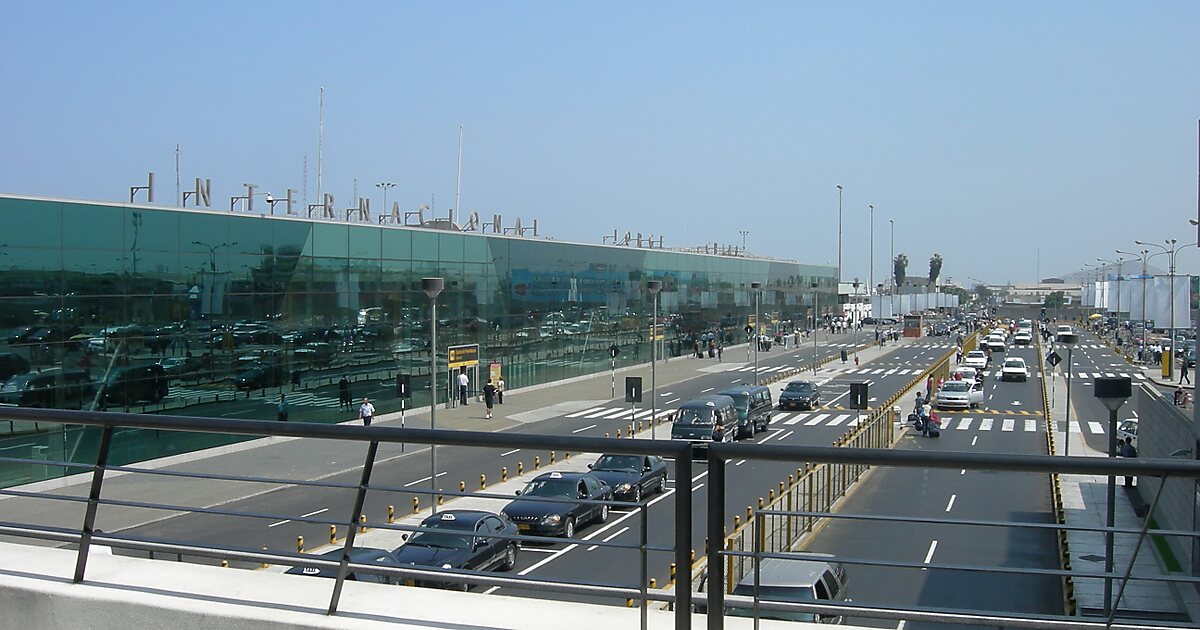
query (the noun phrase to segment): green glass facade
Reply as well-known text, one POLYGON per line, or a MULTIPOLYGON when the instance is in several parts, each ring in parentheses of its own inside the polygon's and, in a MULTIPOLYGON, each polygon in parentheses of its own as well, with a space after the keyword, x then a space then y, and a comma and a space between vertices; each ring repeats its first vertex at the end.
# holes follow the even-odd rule
MULTIPOLYGON (((428 405, 429 301, 419 287, 422 277, 444 277, 445 289, 438 300, 438 355, 444 364, 447 345, 479 344, 483 367, 499 362, 508 390, 608 369, 608 347, 620 346, 618 365, 647 361, 652 304, 645 280, 662 280, 659 309, 669 353, 690 353, 695 340, 709 334, 728 343, 745 343, 744 326, 755 308, 750 282, 763 282, 759 321, 804 321, 810 316, 815 282, 824 314, 835 304, 835 268, 780 261, 399 227, 196 210, 0 196, 0 326, 5 332, 0 349, 0 403, 264 419, 275 419, 279 393, 288 394, 290 421, 337 422, 351 417, 339 407, 339 380, 346 378, 355 399, 369 394, 382 414, 400 406, 392 384, 399 373, 414 378, 411 405, 428 405)), ((120 461, 134 461, 205 445, 181 443, 115 447, 120 461)), ((44 458, 76 458, 85 439, 46 439, 44 458)), ((44 428, 4 422, 0 441, 41 437, 44 428)), ((9 475, 9 483, 27 480, 28 475, 9 475)), ((27 456, 17 448, 0 456, 27 456)))

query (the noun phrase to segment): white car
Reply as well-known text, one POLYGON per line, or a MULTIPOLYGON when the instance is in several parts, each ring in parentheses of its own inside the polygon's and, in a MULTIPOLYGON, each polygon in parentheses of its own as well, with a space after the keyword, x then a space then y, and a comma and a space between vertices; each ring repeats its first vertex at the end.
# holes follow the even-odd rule
POLYGON ((1073 334, 1074 332, 1070 325, 1058 325, 1056 332, 1056 341, 1062 341, 1061 337, 1065 334, 1073 334))
POLYGON ((952 374, 952 380, 961 381, 973 382, 977 380, 979 371, 973 367, 959 366, 961 367, 956 368, 952 374))
POLYGON ((1031 345, 1033 337, 1031 331, 1022 329, 1017 332, 1013 337, 1013 345, 1031 345))
POLYGON ((1006 335, 993 333, 984 341, 984 346, 992 350, 992 352, 1006 352, 1006 335))
POLYGON ((982 370, 986 368, 988 363, 988 359, 986 353, 980 350, 972 350, 967 353, 963 360, 962 365, 966 367, 974 368, 978 370, 982 370))
POLYGON ((952 380, 944 383, 936 394, 935 403, 939 409, 967 409, 982 404, 984 394, 982 388, 972 380, 956 381, 952 380))
POLYGON ((1023 358, 1011 357, 1004 361, 1000 374, 1000 380, 1005 381, 1026 381, 1029 377, 1029 371, 1023 358))
MULTIPOLYGON (((1118 444, 1123 443, 1126 437, 1131 438, 1132 445, 1137 449, 1138 439, 1137 435, 1138 431, 1138 419, 1133 418, 1123 420, 1118 424, 1117 435, 1118 444)), ((1120 452, 1118 445, 1118 452, 1120 452)))

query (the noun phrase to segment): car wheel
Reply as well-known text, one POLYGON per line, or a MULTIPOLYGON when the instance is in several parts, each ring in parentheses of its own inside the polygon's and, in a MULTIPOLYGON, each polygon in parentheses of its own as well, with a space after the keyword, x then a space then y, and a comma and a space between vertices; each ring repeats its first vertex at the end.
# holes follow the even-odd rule
POLYGON ((609 513, 609 506, 606 504, 602 504, 599 515, 597 519, 597 523, 603 523, 607 521, 609 513))
POLYGON ((568 518, 564 526, 564 538, 574 538, 575 534, 575 522, 573 518, 568 518))
POLYGON ((642 503, 642 489, 640 484, 634 486, 633 503, 642 503))
POLYGON ((517 548, 516 544, 512 544, 507 547, 505 554, 504 561, 501 565, 500 569, 503 571, 507 571, 511 570, 515 567, 517 554, 517 548))

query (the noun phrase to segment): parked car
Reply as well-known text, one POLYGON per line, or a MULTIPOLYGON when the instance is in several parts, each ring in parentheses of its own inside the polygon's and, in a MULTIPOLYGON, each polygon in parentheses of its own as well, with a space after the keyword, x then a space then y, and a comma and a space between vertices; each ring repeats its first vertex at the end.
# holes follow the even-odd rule
POLYGON ((321 366, 328 365, 332 360, 335 354, 335 350, 332 344, 321 342, 309 342, 300 347, 295 350, 294 355, 297 362, 303 365, 316 365, 321 366))
POLYGON ((613 500, 613 489, 592 473, 560 472, 547 472, 536 477, 517 493, 520 498, 511 502, 501 511, 515 523, 521 533, 550 536, 574 537, 578 527, 583 526, 593 521, 601 523, 607 520, 609 509, 608 502, 613 500))
POLYGON ((157 363, 162 366, 164 371, 168 378, 185 378, 193 376, 199 372, 203 364, 199 357, 186 356, 184 357, 176 357, 164 358, 157 363))
MULTIPOLYGON (((767 558, 760 561, 757 579, 753 568, 748 570, 732 591, 733 596, 756 597, 760 600, 799 603, 848 602, 848 587, 845 569, 841 563, 831 561, 767 558)), ((789 611, 756 610, 751 606, 730 605, 726 609, 726 614, 735 617, 752 617, 757 615, 764 619, 826 623, 842 623, 841 616, 789 611)))
POLYGON ((42 327, 31 325, 19 327, 11 331, 7 338, 8 345, 20 345, 24 343, 28 337, 38 331, 42 327))
POLYGON ((983 403, 984 395, 982 387, 972 379, 970 380, 954 380, 946 381, 939 389, 936 395, 935 402, 936 406, 941 409, 966 409, 975 407, 983 403))
POLYGON ((665 489, 667 474, 667 465, 661 457, 650 455, 636 455, 604 454, 588 467, 595 476, 609 485, 613 490, 615 499, 640 503, 646 493, 662 493, 665 489))
POLYGON ((988 358, 986 353, 981 350, 972 350, 967 353, 963 360, 962 365, 966 367, 970 367, 979 370, 985 370, 988 364, 988 358))
POLYGON ((780 394, 778 404, 780 409, 812 410, 820 405, 820 386, 811 381, 802 380, 789 382, 780 394))
MULTIPOLYGON (((1139 421, 1135 418, 1123 419, 1118 425, 1117 432, 1117 437, 1118 443, 1123 443, 1126 437, 1130 438, 1132 445, 1136 448, 1138 444, 1138 427, 1139 421)), ((1118 453, 1120 452, 1118 448, 1118 453)))
POLYGON ((248 390, 261 389, 269 387, 276 387, 286 384, 289 376, 288 371, 284 366, 276 363, 254 363, 235 376, 235 388, 241 390, 248 390))
POLYGON ((1026 381, 1029 377, 1029 370, 1025 363, 1024 359, 1017 357, 1009 357, 1004 362, 1001 369, 1000 380, 1005 381, 1026 381))
POLYGON ((706 395, 683 403, 674 416, 671 433, 671 439, 691 441, 694 449, 706 449, 709 442, 731 442, 733 438, 733 430, 737 423, 737 412, 732 398, 720 395, 706 395))
POLYGON ((162 365, 155 363, 138 366, 118 367, 109 372, 100 387, 100 399, 102 405, 126 406, 138 402, 158 403, 168 394, 168 378, 162 365))
MULTIPOLYGON (((392 568, 399 568, 403 567, 393 553, 383 549, 363 547, 356 547, 351 550, 350 561, 353 563, 392 568)), ((346 580, 386 584, 396 584, 400 582, 398 577, 358 570, 351 568, 346 576, 346 580)), ((285 573, 292 575, 303 575, 326 578, 336 578, 339 570, 335 567, 305 566, 301 564, 291 568, 285 573)), ((340 561, 343 551, 339 548, 324 553, 316 556, 324 560, 340 561)))
MULTIPOLYGON (((394 550, 393 554, 401 565, 437 567, 451 569, 486 571, 495 569, 507 571, 515 566, 520 546, 515 537, 519 534, 516 525, 504 515, 478 510, 445 510, 424 519, 420 525, 422 531, 404 536, 405 544, 394 550)), ((452 587, 468 590, 469 584, 452 580, 406 579, 407 584, 418 586, 452 587)))
POLYGON ((757 385, 744 385, 716 392, 720 395, 728 396, 733 399, 737 413, 737 423, 733 438, 738 439, 752 437, 758 432, 767 430, 771 417, 771 412, 774 407, 769 388, 757 385))
POLYGON ((36 372, 21 374, 12 377, 0 387, 0 403, 30 407, 79 409, 90 404, 94 393, 94 385, 87 371, 81 370, 64 370, 55 368, 36 372))
POLYGON ((0 355, 0 384, 18 374, 22 374, 29 371, 29 363, 24 357, 18 354, 10 352, 2 352, 0 355))

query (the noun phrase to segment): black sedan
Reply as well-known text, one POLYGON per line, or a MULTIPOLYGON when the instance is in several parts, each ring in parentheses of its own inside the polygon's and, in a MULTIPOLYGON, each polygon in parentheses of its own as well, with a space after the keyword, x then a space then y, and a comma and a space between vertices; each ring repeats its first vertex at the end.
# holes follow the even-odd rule
POLYGON ((255 363, 237 375, 235 379, 235 387, 240 390, 250 390, 281 386, 288 381, 288 370, 283 366, 278 364, 260 363, 255 363))
POLYGON ((788 409, 811 410, 820 405, 820 387, 811 381, 793 381, 788 383, 784 390, 779 394, 778 405, 780 410, 788 409))
POLYGON ((516 492, 521 498, 508 504, 502 512, 517 525, 520 532, 529 534, 573 538, 577 528, 593 521, 602 523, 607 520, 609 507, 608 502, 613 499, 613 491, 610 486, 591 473, 563 472, 549 472, 538 476, 527 484, 523 491, 516 492))
POLYGON ((589 465, 593 475, 609 485, 613 489, 614 497, 618 500, 640 503, 644 494, 664 492, 667 475, 667 465, 661 457, 649 455, 634 455, 604 454, 599 457, 597 461, 589 465))
MULTIPOLYGON (((483 571, 497 569, 505 571, 514 568, 520 544, 512 538, 518 535, 518 528, 505 516, 478 510, 447 510, 426 518, 420 525, 421 531, 412 535, 405 544, 393 552, 402 564, 414 566, 483 571)), ((466 591, 468 584, 419 579, 410 582, 416 586, 453 586, 466 591)))
MULTIPOLYGON (((398 568, 402 566, 394 554, 386 550, 362 547, 352 549, 350 559, 352 563, 391 568, 398 568)), ((345 579, 356 581, 389 584, 399 584, 399 577, 351 569, 345 579)), ((324 567, 299 565, 287 570, 286 574, 311 576, 329 578, 337 578, 337 567, 324 567)), ((320 559, 340 562, 343 549, 336 549, 319 555, 320 559)))

